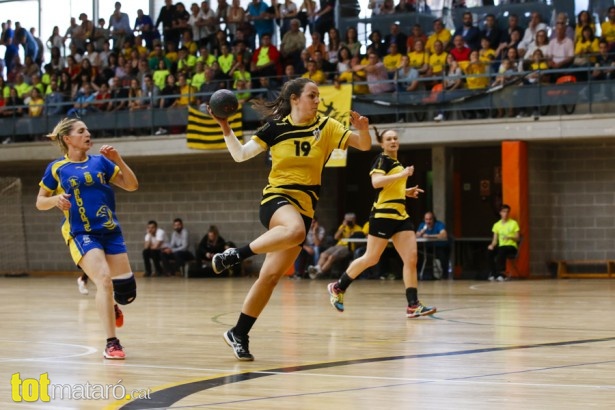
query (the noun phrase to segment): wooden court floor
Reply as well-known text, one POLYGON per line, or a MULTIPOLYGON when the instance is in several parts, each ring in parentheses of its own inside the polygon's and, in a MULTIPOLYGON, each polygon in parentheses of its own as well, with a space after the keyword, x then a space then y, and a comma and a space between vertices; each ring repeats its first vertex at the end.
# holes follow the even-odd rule
POLYGON ((497 282, 445 281, 420 283, 420 296, 425 303, 438 305, 438 313, 430 318, 406 320, 402 281, 359 280, 352 285, 345 298, 346 312, 339 314, 329 304, 325 280, 283 280, 252 332, 250 346, 255 362, 237 362, 221 335, 235 323, 244 295, 254 279, 247 278, 225 279, 138 278, 139 294, 135 303, 124 308, 125 324, 118 333, 127 353, 126 361, 107 361, 102 358, 103 339, 96 316, 94 295, 79 295, 74 277, 46 277, 0 278, 0 409, 291 409, 614 409, 615 401, 615 282, 607 280, 561 280, 497 282))

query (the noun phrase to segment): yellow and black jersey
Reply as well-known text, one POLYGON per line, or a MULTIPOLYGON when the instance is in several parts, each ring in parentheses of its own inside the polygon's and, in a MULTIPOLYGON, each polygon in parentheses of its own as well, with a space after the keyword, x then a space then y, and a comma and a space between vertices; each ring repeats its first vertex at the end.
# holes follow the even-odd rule
MULTIPOLYGON (((399 220, 403 220, 409 217, 406 211, 406 184, 407 178, 400 178, 382 188, 377 190, 376 198, 373 204, 370 217, 373 218, 383 218, 399 220)), ((375 173, 379 173, 385 175, 393 175, 402 172, 404 168, 399 161, 382 153, 375 159, 370 172, 370 176, 375 173)))
POLYGON ((268 185, 264 188, 261 205, 276 197, 285 197, 298 208, 300 214, 313 218, 320 191, 322 170, 334 149, 346 149, 351 132, 343 125, 333 118, 317 116, 313 122, 305 124, 294 124, 291 118, 288 116, 280 120, 270 120, 258 130, 252 139, 264 148, 271 150, 272 168, 268 178, 268 185))

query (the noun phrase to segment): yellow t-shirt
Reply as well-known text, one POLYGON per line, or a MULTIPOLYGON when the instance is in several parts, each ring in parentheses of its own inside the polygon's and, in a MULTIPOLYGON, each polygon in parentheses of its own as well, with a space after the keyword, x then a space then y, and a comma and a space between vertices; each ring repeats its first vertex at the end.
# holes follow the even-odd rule
POLYGON ((263 66, 270 63, 271 61, 269 57, 269 48, 267 47, 261 47, 257 58, 256 66, 258 67, 263 66))
POLYGON ((190 85, 186 84, 185 86, 181 87, 180 88, 180 96, 177 101, 176 105, 185 106, 196 103, 195 102, 195 95, 196 91, 194 87, 190 85))
POLYGON ((388 54, 383 57, 383 63, 387 71, 391 72, 396 70, 399 66, 401 61, 402 56, 400 52, 395 55, 388 54))
POLYGON ((418 52, 414 51, 409 53, 408 54, 410 66, 416 69, 420 69, 424 64, 429 63, 429 57, 427 53, 425 52, 418 52))
POLYGON ((466 66, 465 74, 467 75, 466 80, 468 90, 469 89, 479 89, 486 88, 489 84, 489 77, 484 75, 486 72, 486 66, 482 63, 471 63, 466 66), (475 77, 472 75, 483 75, 475 77))
MULTIPOLYGON (((581 40, 582 38, 582 31, 584 26, 579 25, 577 24, 575 28, 575 43, 581 40)), ((592 23, 589 25, 595 35, 595 25, 596 24, 592 23)))
POLYGON ((221 55, 219 56, 217 60, 220 66, 221 71, 226 74, 228 74, 232 68, 232 67, 235 62, 235 58, 233 54, 228 54, 227 56, 221 55))
POLYGON ((438 74, 442 73, 443 70, 446 63, 446 59, 448 55, 445 51, 440 54, 441 55, 433 54, 429 57, 429 64, 432 69, 432 74, 438 74))
MULTIPOLYGON (((403 220, 409 217, 406 211, 406 186, 407 178, 400 178, 381 188, 376 190, 376 198, 371 209, 370 218, 380 218, 398 220, 403 220)), ((369 175, 377 174, 388 175, 394 175, 403 171, 404 167, 396 158, 395 160, 382 152, 376 159, 373 164, 369 175)))
POLYGON ((533 62, 531 65, 531 70, 535 71, 538 70, 547 70, 548 68, 548 67, 547 63, 543 61, 544 62, 537 63, 533 62))
POLYGON ((615 24, 610 22, 609 19, 601 24, 602 37, 609 43, 615 43, 615 24))
POLYGON ((435 53, 434 44, 438 39, 443 43, 444 49, 450 41, 452 36, 449 30, 444 29, 439 33, 434 33, 429 36, 425 47, 427 51, 431 54, 435 53))
POLYGON ((488 49, 483 49, 479 50, 479 60, 484 63, 491 63, 495 58, 495 50, 494 50, 490 48, 488 49))
MULTIPOLYGON (((575 56, 583 55, 588 53, 591 54, 599 54, 599 41, 596 37, 593 41, 588 41, 584 42, 580 41, 576 42, 575 47, 575 56)), ((597 60, 594 56, 589 56, 589 61, 593 63, 597 60)))
POLYGON ((514 234, 519 232, 519 227, 517 222, 513 219, 509 219, 504 223, 500 220, 493 225, 492 232, 498 235, 498 246, 512 246, 518 249, 518 244, 516 240, 512 239, 506 239, 514 234))
POLYGON ((310 79, 316 83, 317 84, 322 84, 326 82, 326 77, 322 70, 316 70, 313 75, 308 72, 304 73, 301 78, 306 78, 310 79))

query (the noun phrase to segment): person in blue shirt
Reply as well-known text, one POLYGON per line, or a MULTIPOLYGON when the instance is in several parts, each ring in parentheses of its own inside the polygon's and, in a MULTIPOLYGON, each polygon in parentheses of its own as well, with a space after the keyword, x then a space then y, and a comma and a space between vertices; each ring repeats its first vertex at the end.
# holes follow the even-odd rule
MULTIPOLYGON (((441 274, 441 279, 448 279, 448 274, 450 247, 448 241, 448 236, 445 225, 443 222, 437 220, 435 214, 430 211, 425 213, 423 222, 421 222, 417 231, 417 238, 429 238, 442 240, 442 242, 436 242, 432 244, 436 259, 440 262, 441 274)), ((419 265, 420 267, 423 261, 419 261, 419 265)))
POLYGON ((97 286, 96 303, 98 312, 107 336, 107 343, 102 356, 108 359, 125 359, 125 354, 116 334, 116 327, 123 326, 123 314, 114 302, 125 305, 133 302, 136 297, 136 282, 130 266, 126 246, 115 211, 115 196, 111 184, 131 192, 138 188, 137 177, 115 148, 104 144, 100 149, 100 155, 88 155, 92 145, 92 138, 85 123, 78 118, 63 118, 47 137, 58 144, 64 156, 51 162, 42 177, 36 203, 37 210, 60 209, 64 216, 61 231, 74 262, 97 286))

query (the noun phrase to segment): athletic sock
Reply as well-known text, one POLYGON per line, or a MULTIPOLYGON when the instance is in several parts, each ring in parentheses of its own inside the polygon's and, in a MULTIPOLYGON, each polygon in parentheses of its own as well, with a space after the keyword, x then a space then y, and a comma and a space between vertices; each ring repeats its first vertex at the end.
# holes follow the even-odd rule
POLYGON ((413 306, 418 304, 418 292, 417 288, 406 288, 406 296, 408 304, 408 306, 413 306))
POLYGON ((335 285, 336 289, 340 291, 345 292, 346 290, 350 285, 354 279, 348 276, 349 275, 345 272, 344 272, 335 285))
POLYGON ((237 249, 238 254, 241 260, 244 260, 252 256, 256 255, 251 249, 249 245, 247 245, 237 249))
POLYGON ((234 328, 233 333, 239 336, 245 336, 249 333, 257 318, 241 313, 238 320, 236 325, 234 328))

